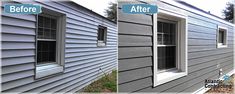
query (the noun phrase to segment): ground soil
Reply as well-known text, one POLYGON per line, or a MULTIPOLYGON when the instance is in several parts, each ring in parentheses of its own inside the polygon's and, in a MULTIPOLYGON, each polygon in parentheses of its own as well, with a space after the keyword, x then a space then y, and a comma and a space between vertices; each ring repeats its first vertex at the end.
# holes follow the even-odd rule
POLYGON ((225 94, 223 93, 230 94, 235 94, 234 91, 234 87, 235 75, 230 76, 232 77, 231 83, 233 83, 232 86, 232 88, 217 88, 208 90, 205 94, 216 94, 214 93, 221 94, 225 94))

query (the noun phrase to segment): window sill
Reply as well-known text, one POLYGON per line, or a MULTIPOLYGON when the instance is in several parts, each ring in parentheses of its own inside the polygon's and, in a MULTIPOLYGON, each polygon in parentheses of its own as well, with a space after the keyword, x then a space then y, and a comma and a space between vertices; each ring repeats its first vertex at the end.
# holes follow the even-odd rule
POLYGON ((156 74, 157 78, 156 76, 157 80, 156 78, 156 83, 154 83, 154 86, 157 86, 168 82, 182 77, 187 75, 187 73, 185 72, 169 71, 165 72, 164 72, 156 74))
POLYGON ((55 64, 49 63, 51 64, 47 64, 37 65, 36 68, 36 73, 35 78, 37 78, 35 79, 44 77, 58 73, 63 72, 63 66, 57 65, 59 64, 55 64))
POLYGON ((98 41, 97 46, 100 47, 107 46, 105 45, 107 44, 102 41, 98 41))
POLYGON ((226 48, 227 46, 228 45, 217 44, 217 48, 226 48))

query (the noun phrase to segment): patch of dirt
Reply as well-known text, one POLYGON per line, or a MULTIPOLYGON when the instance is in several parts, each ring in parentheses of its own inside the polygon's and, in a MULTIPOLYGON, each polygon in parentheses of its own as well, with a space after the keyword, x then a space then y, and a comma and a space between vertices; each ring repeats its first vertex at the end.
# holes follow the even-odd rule
POLYGON ((232 88, 226 88, 222 87, 224 88, 219 87, 215 88, 212 88, 205 93, 206 94, 210 94, 221 93, 219 94, 223 93, 230 94, 235 94, 234 91, 234 87, 235 75, 234 74, 231 76, 232 78, 229 83, 233 84, 232 85, 232 88))

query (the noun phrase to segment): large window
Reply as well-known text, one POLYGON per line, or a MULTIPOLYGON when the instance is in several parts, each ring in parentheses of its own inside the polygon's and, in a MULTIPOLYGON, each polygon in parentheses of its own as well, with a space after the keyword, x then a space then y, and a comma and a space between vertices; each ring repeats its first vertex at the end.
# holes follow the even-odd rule
POLYGON ((176 43, 175 45, 176 41, 175 37, 176 35, 176 22, 172 21, 170 21, 162 19, 159 18, 157 23, 158 31, 157 29, 157 34, 158 40, 157 38, 158 43, 157 46, 158 52, 157 50, 158 58, 158 70, 162 70, 176 68, 176 43))
POLYGON ((218 25, 217 38, 217 46, 218 48, 227 47, 227 28, 219 26, 218 25))
POLYGON ((174 13, 162 10, 158 12, 160 13, 154 15, 154 86, 156 86, 176 79, 187 75, 187 16, 186 16, 182 14, 174 13))
POLYGON ((35 78, 39 78, 55 74, 63 71, 64 55, 64 42, 65 22, 65 15, 61 14, 60 13, 45 9, 43 9, 43 11, 41 14, 37 15, 37 33, 36 42, 37 47, 36 50, 36 73, 35 78))
POLYGON ((56 53, 57 55, 56 47, 57 41, 58 41, 56 37, 57 19, 52 16, 50 17, 49 15, 45 16, 46 14, 44 15, 39 15, 38 18, 38 24, 37 47, 37 64, 43 64, 52 63, 56 63, 56 53))

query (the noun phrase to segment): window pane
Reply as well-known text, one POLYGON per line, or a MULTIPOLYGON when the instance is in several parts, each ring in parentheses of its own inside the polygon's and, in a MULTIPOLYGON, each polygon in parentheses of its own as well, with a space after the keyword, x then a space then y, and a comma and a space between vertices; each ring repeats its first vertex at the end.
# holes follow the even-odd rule
POLYGON ((51 39, 56 39, 56 30, 51 30, 51 39))
POLYGON ((225 44, 225 32, 223 31, 219 31, 219 43, 221 43, 225 44))
POLYGON ((43 34, 44 36, 43 32, 43 28, 38 28, 38 32, 37 35, 38 33, 38 38, 43 38, 43 34))
POLYGON ((159 33, 163 32, 163 23, 158 21, 158 22, 157 26, 158 24, 157 28, 158 28, 157 32, 159 33))
POLYGON ((38 64, 40 64, 52 62, 56 62, 56 57, 55 59, 56 53, 56 42, 54 41, 38 41, 37 48, 37 54, 38 52, 37 56, 37 60, 38 64))
POLYGON ((99 27, 98 30, 98 40, 100 41, 104 41, 105 39, 105 34, 106 30, 105 27, 99 27))
POLYGON ((51 28, 51 19, 48 17, 44 17, 44 27, 47 28, 51 28))
POLYGON ((100 29, 98 39, 103 41, 104 39, 104 32, 105 31, 101 30, 100 29))
POLYGON ((52 29, 56 29, 57 24, 56 19, 51 19, 51 27, 52 29))
POLYGON ((170 25, 172 24, 168 23, 165 23, 164 21, 163 26, 163 31, 165 34, 169 34, 170 32, 170 25))
POLYGON ((170 43, 171 45, 175 45, 176 39, 175 40, 176 36, 176 24, 171 24, 171 27, 170 32, 171 30, 170 37, 170 43))
POLYGON ((176 24, 167 22, 162 22, 158 21, 158 34, 162 34, 162 36, 158 35, 158 44, 165 45, 175 45, 176 38, 175 40, 175 38, 176 34, 175 36, 176 30, 176 24))
MULTIPOLYGON (((37 60, 38 64, 40 64, 56 62, 56 40, 37 40, 37 60)), ((52 18, 49 16, 39 15, 38 18, 38 39, 56 39, 56 29, 57 23, 56 19, 52 18)))
POLYGON ((158 69, 161 70, 165 69, 176 68, 176 58, 175 60, 176 54, 175 56, 176 52, 176 47, 174 46, 169 46, 167 47, 158 47, 158 69))
POLYGON ((171 36, 168 34, 164 34, 164 44, 166 45, 170 45, 171 43, 171 38, 170 40, 171 36))
POLYGON ((157 39, 158 37, 158 41, 157 41, 159 45, 160 45, 164 44, 161 42, 163 42, 162 38, 163 34, 158 34, 157 39))
POLYGON ((172 22, 166 21, 158 21, 158 50, 157 54, 158 52, 158 68, 159 70, 163 70, 172 68, 176 68, 176 47, 175 43, 176 39, 175 40, 176 36, 176 24, 172 22))
POLYGON ((39 27, 43 27, 43 17, 39 15, 38 18, 38 25, 39 27))
POLYGON ((44 29, 44 34, 43 38, 46 39, 50 39, 50 33, 51 35, 50 30, 51 29, 44 29))
POLYGON ((39 16, 38 20, 39 24, 38 29, 38 38, 43 39, 56 39, 56 28, 57 24, 56 21, 57 23, 56 19, 48 17, 43 16, 39 16))

